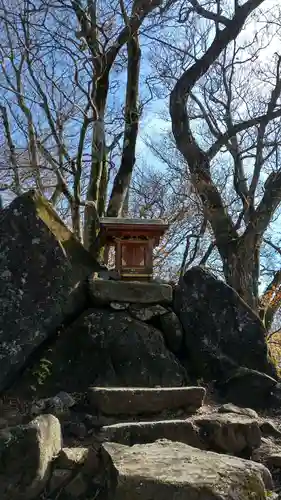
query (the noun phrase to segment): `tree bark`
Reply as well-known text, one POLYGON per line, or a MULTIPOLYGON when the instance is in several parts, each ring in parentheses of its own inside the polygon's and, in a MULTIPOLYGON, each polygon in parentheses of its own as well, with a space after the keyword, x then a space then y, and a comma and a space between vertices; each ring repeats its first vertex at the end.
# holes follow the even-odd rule
MULTIPOLYGON (((187 162, 190 170, 192 182, 200 197, 215 237, 215 242, 223 262, 223 267, 226 280, 257 313, 258 306, 259 253, 261 239, 266 222, 266 216, 264 206, 264 198, 268 199, 273 191, 279 193, 279 181, 275 178, 275 184, 269 186, 267 198, 266 192, 257 212, 261 215, 250 222, 244 234, 240 237, 235 226, 225 207, 221 196, 211 176, 210 163, 212 156, 212 150, 216 150, 216 143, 206 154, 200 147, 193 136, 187 111, 187 102, 197 81, 206 73, 230 42, 237 38, 249 14, 261 4, 264 0, 249 0, 237 9, 232 19, 225 20, 223 29, 217 30, 213 41, 203 56, 184 72, 177 82, 170 96, 170 113, 172 121, 172 128, 177 147, 187 162)), ((270 208, 274 210, 275 204, 272 200, 270 208)))
POLYGON ((101 181, 104 175, 105 175, 103 171, 106 166, 105 137, 105 127, 104 122, 105 106, 108 90, 108 81, 106 81, 104 86, 101 91, 103 95, 99 96, 97 108, 98 116, 98 120, 94 123, 92 141, 91 164, 90 177, 86 196, 87 202, 91 202, 91 204, 86 205, 84 215, 84 229, 83 240, 85 248, 92 252, 95 246, 95 240, 97 237, 99 226, 98 216, 103 214, 99 213, 100 198, 105 198, 106 186, 103 186, 101 181))
MULTIPOLYGON (((131 15, 108 50, 103 53, 100 52, 100 48, 96 26, 97 9, 96 2, 89 0, 88 6, 89 16, 84 10, 80 0, 72 0, 72 7, 76 15, 81 28, 82 34, 85 38, 93 59, 95 74, 94 73, 95 86, 92 97, 96 113, 96 122, 94 128, 92 147, 93 156, 91 168, 89 184, 87 192, 87 202, 92 202, 85 205, 84 224, 84 244, 87 249, 97 252, 97 242, 93 241, 96 237, 100 245, 100 238, 97 238, 98 226, 98 206, 102 206, 104 202, 100 203, 99 198, 105 199, 106 193, 101 191, 102 181, 108 175, 103 171, 106 164, 105 137, 104 119, 109 85, 109 75, 112 67, 121 48, 127 43, 131 42, 145 18, 155 9, 162 6, 163 0, 135 0, 133 4, 131 15)), ((130 180, 128 174, 121 174, 122 182, 127 175, 127 184, 130 180)), ((136 51, 140 49, 136 44, 136 51)), ((119 189, 119 182, 116 182, 119 189)))
POLYGON ((256 235, 253 235, 253 241, 251 242, 243 236, 239 238, 232 244, 228 246, 228 256, 223 262, 224 275, 228 284, 233 287, 245 302, 258 314, 259 308, 259 270, 260 240, 256 235))
POLYGON ((108 217, 119 217, 122 213, 124 204, 128 191, 135 162, 135 154, 139 125, 139 111, 138 107, 139 81, 141 54, 137 32, 127 43, 128 60, 127 81, 125 115, 125 127, 123 143, 123 149, 120 167, 115 177, 113 187, 108 205, 107 214, 108 217))

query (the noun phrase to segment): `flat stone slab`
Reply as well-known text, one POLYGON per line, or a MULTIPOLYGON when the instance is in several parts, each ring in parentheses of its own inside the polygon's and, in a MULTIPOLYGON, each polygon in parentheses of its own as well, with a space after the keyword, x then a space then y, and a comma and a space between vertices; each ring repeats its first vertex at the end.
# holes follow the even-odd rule
POLYGON ((182 443, 161 440, 150 444, 143 444, 129 447, 115 443, 106 443, 102 446, 109 454, 118 473, 116 489, 114 493, 114 500, 169 500, 173 499, 182 500, 208 500, 212 499, 229 500, 266 500, 272 487, 272 479, 268 470, 263 465, 235 457, 199 450, 182 443))
POLYGON ((114 442, 129 446, 132 446, 136 444, 151 443, 164 438, 174 442, 179 442, 187 444, 199 449, 207 449, 203 439, 201 439, 195 426, 192 421, 180 419, 176 419, 174 420, 167 420, 143 422, 131 422, 121 423, 105 426, 101 430, 99 436, 101 440, 114 442))
POLYGON ((126 422, 103 426, 101 432, 101 438, 106 441, 112 441, 131 446, 135 444, 150 443, 162 438, 172 441, 178 441, 195 447, 200 449, 204 449, 222 453, 228 453, 240 456, 241 453, 247 453, 247 457, 251 455, 251 451, 259 447, 261 443, 261 432, 257 421, 246 417, 235 415, 223 415, 220 414, 201 417, 194 416, 187 419, 161 420, 155 421, 131 422, 126 422))
POLYGON ((134 281, 120 281, 106 280, 90 278, 89 281, 89 294, 94 304, 98 303, 101 304, 108 304, 112 302, 118 302, 146 304, 171 304, 172 300, 172 289, 171 285, 154 283, 150 282, 146 283, 134 281))
POLYGON ((156 414, 165 411, 184 409, 189 413, 194 412, 202 406, 206 392, 203 387, 142 388, 123 388, 91 387, 88 392, 89 401, 92 409, 97 412, 109 415, 127 415, 156 414))

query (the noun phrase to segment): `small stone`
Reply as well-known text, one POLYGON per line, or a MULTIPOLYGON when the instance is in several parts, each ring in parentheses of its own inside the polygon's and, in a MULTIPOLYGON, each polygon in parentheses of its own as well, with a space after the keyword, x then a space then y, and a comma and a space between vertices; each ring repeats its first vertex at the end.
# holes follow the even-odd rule
POLYGON ((218 408, 218 413, 233 413, 247 416, 253 418, 258 418, 258 414, 255 410, 248 408, 243 408, 235 405, 231 403, 227 403, 222 405, 218 408))
POLYGON ((153 305, 149 307, 145 307, 139 304, 134 304, 129 307, 129 312, 131 316, 135 318, 145 322, 150 320, 154 317, 157 317, 167 313, 167 309, 160 305, 153 305))
POLYGON ((76 402, 72 395, 64 391, 60 391, 55 397, 61 400, 65 408, 70 408, 75 405, 76 402))
POLYGON ((121 310, 126 310, 128 308, 129 304, 130 303, 125 303, 111 302, 110 305, 111 308, 118 311, 121 310))
POLYGON ((61 391, 56 396, 49 398, 39 400, 33 403, 31 409, 31 415, 38 415, 42 413, 51 413, 56 416, 61 416, 68 413, 69 409, 74 406, 76 402, 74 398, 67 392, 61 391))

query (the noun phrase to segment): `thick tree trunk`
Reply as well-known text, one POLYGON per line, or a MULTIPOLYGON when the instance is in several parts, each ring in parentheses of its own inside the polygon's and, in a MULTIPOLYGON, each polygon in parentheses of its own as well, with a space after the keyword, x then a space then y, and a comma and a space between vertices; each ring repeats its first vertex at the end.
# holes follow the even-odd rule
POLYGON ((223 259, 224 274, 226 281, 257 314, 259 313, 259 297, 258 293, 259 279, 259 263, 260 245, 258 240, 255 236, 253 237, 256 241, 251 244, 242 236, 232 245, 228 245, 228 257, 223 259))
MULTIPOLYGON (((225 277, 228 284, 232 286, 254 311, 258 312, 258 291, 260 242, 263 234, 271 218, 275 206, 272 200, 276 198, 276 184, 276 179, 270 186, 271 191, 267 190, 260 204, 242 236, 238 234, 236 226, 230 215, 212 176, 211 163, 214 154, 210 150, 206 152, 202 150, 193 133, 188 112, 187 102, 196 83, 205 74, 227 46, 231 42, 238 36, 248 16, 261 4, 264 0, 249 0, 237 9, 231 19, 218 19, 224 27, 217 30, 212 42, 202 57, 186 70, 178 80, 170 96, 170 113, 172 121, 172 128, 177 147, 184 157, 189 166, 192 182, 201 199, 208 220, 212 228, 216 241, 216 245, 222 259, 225 277)), ((219 151, 220 147, 219 138, 213 147, 213 151, 219 151)), ((280 191, 281 189, 281 174, 280 176, 280 191)))

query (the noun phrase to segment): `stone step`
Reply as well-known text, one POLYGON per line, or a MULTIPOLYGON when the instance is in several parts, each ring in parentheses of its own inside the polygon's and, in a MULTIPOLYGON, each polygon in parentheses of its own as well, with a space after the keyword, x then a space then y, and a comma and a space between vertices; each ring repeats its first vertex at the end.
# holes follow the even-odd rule
POLYGON ((89 286, 89 294, 91 299, 94 304, 109 304, 112 302, 146 304, 171 304, 172 300, 172 287, 167 284, 162 284, 151 282, 118 281, 105 280, 101 279, 94 279, 90 278, 88 282, 89 286))
POLYGON ((88 396, 90 407, 94 412, 109 415, 134 415, 155 414, 167 411, 183 409, 188 413, 193 413, 202 406, 206 392, 203 387, 188 387, 142 388, 128 387, 124 388, 116 387, 91 387, 88 392, 88 396))
POLYGON ((246 453, 250 456, 252 450, 258 448, 261 442, 261 433, 258 421, 241 415, 225 414, 212 414, 208 415, 191 417, 186 419, 180 419, 156 421, 136 422, 126 422, 105 426, 101 428, 99 435, 102 441, 111 441, 130 446, 143 443, 150 443, 160 439, 167 439, 171 441, 176 441, 184 443, 199 449, 205 449, 225 453, 231 453, 235 455, 246 453))
POLYGON ((204 442, 199 436, 195 427, 191 421, 180 419, 173 420, 165 420, 141 422, 130 422, 120 423, 103 427, 99 435, 102 441, 110 441, 130 446, 141 443, 150 443, 163 438, 173 441, 185 443, 200 449, 206 449, 204 442))

